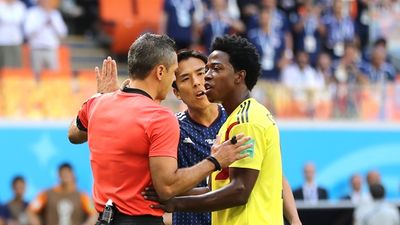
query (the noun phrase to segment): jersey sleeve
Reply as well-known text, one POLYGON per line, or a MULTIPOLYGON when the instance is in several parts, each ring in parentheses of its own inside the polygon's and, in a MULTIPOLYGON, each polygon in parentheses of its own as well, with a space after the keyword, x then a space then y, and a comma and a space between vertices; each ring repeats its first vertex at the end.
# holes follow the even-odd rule
POLYGON ((76 119, 76 124, 78 128, 79 129, 83 131, 87 131, 89 118, 88 119, 89 111, 90 107, 93 103, 101 94, 97 94, 93 96, 84 103, 78 113, 78 115, 76 119))
POLYGON ((251 137, 251 140, 247 143, 253 143, 253 146, 247 149, 242 152, 244 154, 248 152, 249 156, 245 158, 232 163, 229 167, 242 168, 247 168, 251 169, 260 170, 264 156, 266 147, 265 143, 264 134, 264 129, 260 126, 256 124, 252 123, 244 123, 242 124, 238 124, 233 127, 229 132, 229 138, 235 135, 242 133, 247 136, 251 137))
POLYGON ((28 205, 28 209, 36 213, 38 213, 42 211, 47 203, 47 194, 46 192, 42 192, 28 205))
POLYGON ((92 201, 89 196, 85 193, 81 193, 80 198, 80 199, 82 206, 83 211, 89 216, 94 215, 96 212, 94 205, 92 201))
POLYGON ((179 140, 179 125, 177 120, 175 116, 170 112, 166 110, 159 110, 155 115, 150 123, 148 128, 146 132, 150 140, 150 144, 149 157, 162 156, 166 156, 170 157, 177 158, 177 152, 179 140))

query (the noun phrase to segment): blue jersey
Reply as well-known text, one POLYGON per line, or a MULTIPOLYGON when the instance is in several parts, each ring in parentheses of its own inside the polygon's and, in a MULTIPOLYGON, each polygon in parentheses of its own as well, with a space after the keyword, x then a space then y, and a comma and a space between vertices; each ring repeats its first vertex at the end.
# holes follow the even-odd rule
MULTIPOLYGON (((179 121, 180 129, 180 139, 178 153, 178 164, 179 168, 189 167, 194 165, 201 161, 210 155, 210 150, 214 140, 220 128, 227 119, 227 115, 222 106, 219 106, 219 116, 208 128, 198 123, 191 119, 187 111, 178 113, 176 115, 179 121)), ((173 225, 211 225, 211 213, 175 212, 173 212, 173 225)), ((207 185, 205 180, 198 184, 198 187, 204 187, 207 185)))

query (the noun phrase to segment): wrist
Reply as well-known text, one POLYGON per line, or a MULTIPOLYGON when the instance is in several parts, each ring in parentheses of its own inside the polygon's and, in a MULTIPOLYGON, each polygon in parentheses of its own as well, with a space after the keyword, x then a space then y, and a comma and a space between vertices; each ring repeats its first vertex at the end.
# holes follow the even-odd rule
POLYGON ((209 156, 205 159, 209 161, 214 165, 214 167, 213 171, 218 171, 222 169, 220 164, 216 158, 210 155, 211 156, 209 156))

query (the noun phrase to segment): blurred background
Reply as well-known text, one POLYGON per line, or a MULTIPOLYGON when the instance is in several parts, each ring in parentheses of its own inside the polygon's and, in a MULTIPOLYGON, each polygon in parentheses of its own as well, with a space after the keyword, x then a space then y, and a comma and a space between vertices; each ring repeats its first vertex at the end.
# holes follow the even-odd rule
MULTIPOLYGON (((0 0, 0 147, 3 155, 0 159, 0 202, 6 203, 13 198, 12 179, 19 174, 26 180, 25 200, 30 201, 40 192, 58 183, 57 167, 63 162, 71 163, 75 172, 79 189, 91 194, 92 181, 87 145, 71 145, 67 139, 67 128, 83 102, 96 92, 94 66, 101 66, 102 60, 109 55, 117 59, 120 81, 127 77, 126 55, 130 45, 143 32, 166 33, 176 41, 178 48, 193 48, 206 54, 214 37, 226 34, 237 34, 245 37, 255 45, 261 57, 262 75, 252 94, 272 112, 279 122, 280 127, 284 172, 294 190, 313 182, 326 191, 328 204, 338 203, 347 196, 357 204, 358 197, 351 198, 353 192, 364 193, 368 196, 368 182, 383 184, 386 189, 386 198, 395 202, 400 196, 400 150, 400 23, 400 1, 392 0, 145 0, 0 0)), ((185 108, 171 93, 163 104, 176 112, 185 108)), ((309 202, 315 202, 315 195, 309 202)))

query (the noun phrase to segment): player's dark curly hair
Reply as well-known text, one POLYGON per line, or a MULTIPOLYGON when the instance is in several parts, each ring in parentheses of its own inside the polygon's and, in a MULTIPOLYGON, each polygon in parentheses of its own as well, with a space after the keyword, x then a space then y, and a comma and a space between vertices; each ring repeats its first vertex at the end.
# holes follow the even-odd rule
POLYGON ((244 70, 246 71, 245 84, 250 91, 254 87, 257 82, 257 80, 261 73, 261 66, 259 62, 260 57, 255 47, 246 39, 239 36, 233 35, 226 35, 222 37, 217 37, 214 41, 211 47, 211 52, 215 50, 223 51, 229 55, 229 60, 235 71, 244 70))

